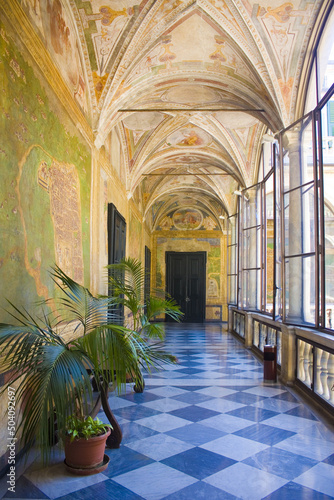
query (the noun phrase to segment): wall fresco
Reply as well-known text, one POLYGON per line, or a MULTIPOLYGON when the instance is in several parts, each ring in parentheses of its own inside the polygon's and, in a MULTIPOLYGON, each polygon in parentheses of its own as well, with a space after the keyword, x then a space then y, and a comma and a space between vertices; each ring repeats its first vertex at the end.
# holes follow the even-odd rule
POLYGON ((175 227, 180 230, 187 229, 187 230, 198 229, 200 228, 203 222, 203 218, 202 214, 199 210, 186 208, 176 210, 173 214, 173 222, 175 227))
POLYGON ((209 321, 215 321, 219 322, 222 321, 222 306, 217 306, 207 305, 206 308, 206 320, 209 321))
POLYGON ((133 211, 130 210, 130 213, 128 234, 127 255, 131 257, 136 259, 141 260, 142 242, 142 225, 136 216, 133 211))
POLYGON ((62 0, 21 0, 21 4, 29 19, 37 30, 46 47, 72 93, 72 94, 85 112, 88 110, 87 93, 83 67, 80 58, 80 52, 77 40, 76 29, 73 23, 71 16, 62 0))
POLYGON ((177 230, 181 231, 186 230, 219 230, 217 223, 211 215, 204 211, 196 208, 178 207, 161 218, 157 226, 157 230, 177 230))
MULTIPOLYGON (((0 176, 0 278, 2 292, 6 291, 6 297, 15 303, 27 306, 38 298, 47 297, 53 293, 53 285, 48 275, 48 268, 56 263, 77 280, 89 284, 89 239, 90 175, 91 153, 63 110, 61 121, 57 113, 61 112, 52 93, 45 83, 37 78, 31 62, 23 50, 16 45, 6 27, 0 24, 0 62, 3 72, 0 90, 1 165, 0 176)), ((7 318, 6 313, 1 312, 2 319, 7 318)), ((1 295, 1 305, 4 306, 4 297, 1 295)))

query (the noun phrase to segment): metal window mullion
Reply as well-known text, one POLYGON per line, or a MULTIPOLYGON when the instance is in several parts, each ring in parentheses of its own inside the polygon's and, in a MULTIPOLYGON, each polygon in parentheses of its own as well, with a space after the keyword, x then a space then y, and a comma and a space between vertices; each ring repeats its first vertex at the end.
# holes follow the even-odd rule
MULTIPOLYGON (((280 133, 279 138, 279 153, 280 175, 280 181, 281 187, 280 191, 281 203, 281 249, 282 261, 281 270, 281 281, 282 289, 281 287, 282 301, 282 322, 286 321, 286 285, 285 281, 286 269, 285 244, 285 224, 284 201, 284 170, 283 147, 283 133, 280 133)), ((290 164, 290 158, 289 161, 290 164)))
POLYGON ((246 227, 243 229, 244 232, 249 230, 252 229, 258 229, 260 228, 261 230, 261 224, 257 224, 252 226, 246 227))
POLYGON ((240 203, 240 199, 238 196, 237 207, 237 223, 236 227, 237 243, 237 284, 236 282, 237 288, 236 292, 237 294, 236 300, 237 304, 237 308, 239 308, 240 298, 240 265, 241 239, 241 222, 240 203))
POLYGON ((286 255, 287 260, 288 259, 300 257, 311 257, 316 255, 316 254, 315 250, 314 252, 308 252, 297 254, 291 254, 286 255))
POLYGON ((272 319, 275 320, 276 314, 276 304, 277 282, 276 272, 277 246, 277 241, 276 226, 277 222, 276 203, 276 195, 277 195, 276 191, 277 187, 276 180, 277 175, 276 162, 275 145, 272 145, 271 152, 272 156, 273 174, 273 291, 272 289, 273 297, 273 309, 272 319))
POLYGON ((319 178, 317 176, 317 184, 319 184, 319 188, 317 191, 316 200, 318 206, 318 195, 321 209, 319 216, 319 242, 318 240, 319 264, 320 270, 318 277, 320 283, 318 291, 320 292, 320 304, 319 309, 320 315, 319 322, 320 326, 325 327, 326 325, 326 297, 325 276, 326 272, 325 267, 325 219, 324 212, 325 208, 324 195, 324 182, 323 167, 322 144, 322 133, 321 110, 317 111, 318 123, 318 154, 319 164, 318 168, 319 178))
POLYGON ((316 89, 316 101, 318 106, 320 99, 321 101, 321 87, 319 84, 319 72, 320 70, 318 62, 319 62, 318 55, 318 46, 319 42, 318 41, 317 46, 314 52, 314 59, 315 69, 316 89))
POLYGON ((291 189, 284 191, 284 194, 290 194, 290 193, 302 188, 310 186, 309 187, 311 188, 314 183, 314 178, 313 180, 300 184, 297 186, 291 189))
POLYGON ((230 283, 229 272, 228 272, 230 269, 230 260, 229 258, 231 250, 230 249, 229 241, 229 237, 231 229, 231 225, 229 221, 227 223, 227 285, 226 283, 227 301, 229 305, 231 301, 230 292, 230 283))
MULTIPOLYGON (((318 160, 320 152, 319 147, 320 142, 317 136, 316 121, 320 122, 319 117, 313 110, 312 121, 312 138, 314 147, 313 148, 313 173, 315 182, 314 197, 314 214, 315 236, 315 255, 316 253, 315 262, 315 325, 318 329, 321 325, 321 315, 320 292, 320 272, 319 231, 320 227, 319 222, 319 206, 318 201, 319 193, 318 160)), ((318 131, 319 129, 319 122, 318 124, 318 131)))
POLYGON ((317 350, 314 344, 312 343, 312 383, 311 389, 314 394, 315 391, 315 381, 317 362, 317 350))
POLYGON ((261 191, 262 213, 262 240, 261 277, 261 310, 264 311, 266 310, 267 300, 267 264, 268 266, 267 257, 267 214, 266 210, 267 206, 266 199, 266 192, 267 194, 266 185, 267 179, 261 186, 261 191))
POLYGON ((247 267, 243 268, 245 271, 249 271, 254 270, 256 271, 261 270, 261 267, 247 267))

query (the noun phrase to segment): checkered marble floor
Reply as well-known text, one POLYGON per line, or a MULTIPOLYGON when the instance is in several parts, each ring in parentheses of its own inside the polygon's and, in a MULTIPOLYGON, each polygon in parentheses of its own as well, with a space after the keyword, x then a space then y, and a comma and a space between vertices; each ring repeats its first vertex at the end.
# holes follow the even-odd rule
MULTIPOLYGON (((146 386, 143 394, 133 393, 132 383, 128 385, 123 395, 110 395, 110 405, 123 430, 123 439, 120 449, 106 451, 110 458, 109 466, 103 473, 85 477, 74 477, 64 469, 62 454, 46 469, 35 463, 27 469, 17 482, 15 494, 5 493, 4 498, 76 500, 194 500, 198 499, 219 500, 245 499, 250 500, 334 500, 334 434, 295 396, 281 384, 263 384, 263 365, 219 324, 196 325, 174 324, 166 327, 166 348, 178 357, 179 363, 163 371, 145 375, 146 386)), ((99 417, 105 420, 105 415, 100 412, 99 417)))

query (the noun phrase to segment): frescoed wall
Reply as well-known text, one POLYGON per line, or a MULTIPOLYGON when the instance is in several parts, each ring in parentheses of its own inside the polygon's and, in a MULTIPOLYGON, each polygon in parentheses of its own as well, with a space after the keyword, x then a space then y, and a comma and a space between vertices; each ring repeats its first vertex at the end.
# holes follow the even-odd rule
POLYGON ((68 87, 73 97, 86 114, 88 111, 88 97, 87 86, 85 81, 83 65, 80 57, 80 53, 74 24, 70 14, 66 8, 66 3, 61 0, 19 0, 23 9, 45 46, 51 54, 53 61, 56 65, 68 87))
POLYGON ((3 308, 5 298, 12 300, 18 305, 23 304, 27 307, 35 300, 49 297, 54 288, 48 274, 49 267, 56 264, 81 283, 89 283, 90 265, 90 251, 89 247, 90 231, 90 184, 91 152, 87 144, 77 131, 64 110, 60 108, 55 97, 24 50, 17 44, 8 27, 1 23, 0 51, 2 77, 0 91, 1 129, 0 212, 1 239, 0 244, 0 280, 2 290, 7 292, 1 298, 3 308))
POLYGON ((140 260, 142 260, 142 248, 143 250, 142 241, 142 230, 143 230, 141 222, 138 217, 134 211, 130 209, 129 218, 129 227, 127 233, 128 237, 127 250, 127 256, 140 260))
POLYGON ((226 267, 226 242, 225 235, 221 232, 209 230, 194 231, 188 230, 183 231, 156 231, 153 236, 153 264, 152 268, 153 274, 153 283, 164 290, 166 286, 166 264, 165 255, 167 251, 182 252, 191 252, 206 251, 206 306, 205 321, 226 321, 227 317, 226 292, 226 285, 220 277, 225 275, 226 267))

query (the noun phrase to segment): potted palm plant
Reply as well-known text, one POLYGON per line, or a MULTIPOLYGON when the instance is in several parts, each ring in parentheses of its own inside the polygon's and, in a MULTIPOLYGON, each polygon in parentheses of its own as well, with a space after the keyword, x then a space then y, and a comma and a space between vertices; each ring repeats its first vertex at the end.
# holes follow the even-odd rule
MULTIPOLYGON (((151 292, 145 295, 145 289, 146 275, 141 262, 136 259, 130 258, 124 258, 118 263, 108 266, 109 272, 109 285, 116 304, 120 305, 128 315, 127 326, 137 333, 144 341, 145 346, 147 341, 152 348, 159 348, 160 344, 164 337, 164 330, 162 320, 164 315, 168 315, 178 322, 183 314, 174 300, 166 294, 160 289, 149 290, 151 292)), ((135 382, 134 389, 137 392, 142 392, 144 388, 144 380, 142 376, 141 370, 134 370, 132 375, 135 382)), ((146 357, 139 357, 138 361, 141 369, 150 369, 149 365, 146 365, 146 357)), ((154 350, 150 355, 154 357, 154 353, 159 351, 154 350)))
MULTIPOLYGON (((16 402, 21 405, 21 419, 18 429, 22 437, 22 446, 28 448, 37 443, 44 461, 50 460, 55 435, 64 435, 69 417, 76 414, 96 416, 101 403, 112 427, 107 443, 109 447, 119 447, 122 437, 122 432, 108 404, 108 391, 111 385, 117 391, 126 383, 129 372, 137 380, 141 380, 141 367, 160 367, 167 362, 175 362, 175 358, 163 350, 160 345, 150 344, 139 329, 113 323, 113 319, 110 312, 119 299, 115 297, 93 296, 88 289, 74 281, 57 266, 51 270, 51 276, 61 293, 52 313, 46 311, 50 301, 39 304, 41 313, 37 316, 12 304, 14 324, 0 324, 0 354, 3 372, 10 371, 10 377, 1 392, 16 384, 16 402), (78 336, 73 340, 64 340, 63 332, 68 330, 70 325, 72 329, 72 337, 78 336), (97 392, 93 394, 92 377, 95 381, 97 392)), ((171 303, 171 313, 178 317, 178 307, 171 303)))

